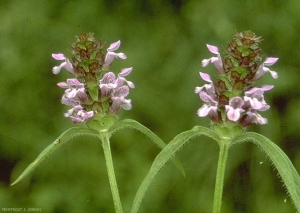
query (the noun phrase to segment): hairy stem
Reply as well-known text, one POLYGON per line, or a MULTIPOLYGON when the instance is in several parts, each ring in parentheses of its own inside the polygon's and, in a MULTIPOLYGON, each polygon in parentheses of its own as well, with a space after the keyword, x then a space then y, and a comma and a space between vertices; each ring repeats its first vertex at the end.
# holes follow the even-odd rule
POLYGON ((105 158, 108 175, 110 185, 113 199, 116 213, 123 213, 122 206, 119 194, 118 188, 114 171, 113 162, 111 152, 109 137, 108 135, 103 135, 102 137, 101 135, 102 144, 104 151, 105 158))
POLYGON ((222 196, 223 192, 224 178, 226 163, 228 155, 228 151, 229 147, 225 142, 224 144, 220 143, 220 149, 218 163, 216 179, 214 195, 213 212, 214 213, 219 213, 221 212, 222 196))

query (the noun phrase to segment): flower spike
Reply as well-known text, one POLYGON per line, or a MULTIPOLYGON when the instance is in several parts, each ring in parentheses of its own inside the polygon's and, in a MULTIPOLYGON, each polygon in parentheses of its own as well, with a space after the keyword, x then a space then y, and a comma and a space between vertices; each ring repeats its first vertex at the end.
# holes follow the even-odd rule
POLYGON ((134 83, 125 79, 131 72, 133 68, 128 68, 122 69, 120 73, 116 76, 113 72, 109 71, 110 66, 116 58, 126 59, 126 55, 122 52, 118 53, 114 52, 119 49, 122 41, 113 42, 107 49, 106 55, 103 50, 104 45, 101 40, 95 40, 92 34, 83 34, 78 37, 76 42, 72 44, 72 63, 61 53, 51 55, 56 60, 64 60, 59 66, 55 66, 52 70, 54 74, 57 74, 64 68, 76 77, 74 78, 70 78, 65 82, 61 82, 57 84, 60 87, 66 89, 61 101, 64 104, 73 107, 65 114, 65 117, 69 117, 74 123, 81 123, 97 116, 97 120, 109 115, 117 115, 121 109, 130 110, 132 107, 130 99, 125 99, 125 97, 129 95, 129 89, 135 87, 134 83))
POLYGON ((271 70, 267 67, 271 66, 277 62, 279 58, 270 57, 266 58, 264 62, 260 64, 261 58, 259 55, 260 51, 259 44, 261 40, 261 37, 256 37, 254 33, 250 31, 246 31, 244 32, 235 34, 235 38, 229 43, 224 59, 222 60, 218 47, 207 44, 208 50, 217 56, 202 60, 202 66, 205 67, 212 63, 218 72, 216 81, 213 81, 210 75, 202 72, 200 72, 200 76, 204 81, 209 83, 195 88, 195 93, 199 94, 200 98, 205 104, 199 109, 197 113, 199 117, 204 117, 208 115, 214 123, 222 123, 233 122, 237 125, 244 127, 253 123, 262 124, 267 124, 267 119, 262 117, 258 112, 267 110, 271 107, 264 101, 264 92, 270 90, 275 86, 269 85, 265 85, 260 88, 254 86, 255 82, 261 78, 265 73, 269 72, 274 79, 278 78, 277 72, 271 70))

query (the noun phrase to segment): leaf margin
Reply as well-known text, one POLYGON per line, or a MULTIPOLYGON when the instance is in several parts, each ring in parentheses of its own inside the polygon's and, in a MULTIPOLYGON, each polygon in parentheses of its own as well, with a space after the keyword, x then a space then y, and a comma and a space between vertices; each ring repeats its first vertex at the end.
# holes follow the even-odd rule
POLYGON ((281 179, 282 179, 294 206, 300 213, 300 179, 299 175, 297 171, 288 157, 276 144, 266 137, 260 134, 253 132, 248 132, 238 136, 234 139, 233 144, 245 142, 251 142, 258 145, 268 156, 280 175, 281 179), (278 154, 280 160, 277 159, 276 155, 272 154, 271 150, 275 150, 278 154), (285 164, 285 166, 280 166, 281 164, 285 164), (286 171, 286 168, 290 169, 286 171))
POLYGON ((154 178, 160 169, 164 166, 166 162, 170 160, 181 147, 192 139, 199 136, 203 135, 209 137, 219 143, 220 139, 218 135, 212 130, 206 127, 198 126, 197 126, 192 129, 181 133, 174 137, 174 139, 169 143, 167 145, 156 157, 150 169, 145 177, 142 182, 135 196, 131 210, 131 213, 137 213, 141 204, 142 200, 145 195, 146 192, 154 178), (169 155, 168 152, 168 151, 173 149, 173 152, 169 153, 169 155), (177 138, 182 137, 182 141, 181 141, 177 138), (164 157, 165 153, 166 154, 168 154, 167 156, 164 157))
POLYGON ((55 151, 67 142, 73 138, 84 135, 86 135, 98 137, 99 133, 96 131, 88 128, 78 127, 73 127, 68 129, 64 132, 53 142, 44 149, 33 162, 28 165, 27 167, 21 174, 11 185, 12 186, 13 186, 18 183, 26 177, 31 173, 47 158, 55 151))

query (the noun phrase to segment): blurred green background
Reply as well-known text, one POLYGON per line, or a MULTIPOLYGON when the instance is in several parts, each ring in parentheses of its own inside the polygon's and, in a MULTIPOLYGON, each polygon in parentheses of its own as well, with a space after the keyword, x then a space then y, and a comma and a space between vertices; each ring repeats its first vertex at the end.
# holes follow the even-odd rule
MULTIPOLYGON (((55 138, 74 124, 62 114, 69 108, 59 103, 64 91, 55 85, 71 76, 66 71, 54 76, 50 69, 59 63, 51 58, 51 53, 64 53, 70 57, 70 44, 75 41, 75 35, 94 31, 96 38, 102 38, 109 44, 120 39, 122 43, 120 50, 126 54, 129 59, 115 61, 112 70, 117 72, 124 67, 133 67, 133 73, 127 78, 136 84, 130 95, 133 105, 132 111, 122 111, 120 117, 135 119, 150 128, 164 140, 168 142, 176 135, 197 125, 209 126, 209 118, 198 118, 196 114, 202 103, 193 88, 204 84, 199 75, 199 71, 210 73, 216 72, 213 67, 201 68, 201 60, 212 56, 205 47, 206 43, 225 48, 235 31, 251 30, 264 38, 261 47, 266 56, 280 57, 279 62, 270 68, 278 72, 280 78, 274 81, 269 74, 259 81, 259 85, 274 84, 276 88, 266 93, 266 100, 271 106, 271 110, 261 114, 269 120, 269 125, 251 127, 249 130, 258 132, 268 137, 281 147, 291 159, 296 168, 300 173, 300 94, 299 90, 300 52, 300 4, 298 0, 243 0, 169 0, 163 1, 147 0, 96 0, 92 1, 0 0, 0 191, 0 213, 3 208, 41 208, 42 212, 104 212, 114 212, 101 144, 93 138, 77 138, 56 152, 31 175, 14 187, 9 186, 46 146, 53 142, 55 138)), ((217 143, 204 137, 193 140, 177 154, 188 175, 185 179, 170 162, 158 174, 142 204, 141 213, 211 213, 218 150, 217 143)), ((230 150, 226 173, 222 213, 254 213, 295 212, 278 176, 264 154, 254 144, 240 144, 230 150)), ((112 137, 112 151, 124 212, 129 212, 136 190, 150 167, 159 149, 144 136, 132 130, 122 130, 112 137)))

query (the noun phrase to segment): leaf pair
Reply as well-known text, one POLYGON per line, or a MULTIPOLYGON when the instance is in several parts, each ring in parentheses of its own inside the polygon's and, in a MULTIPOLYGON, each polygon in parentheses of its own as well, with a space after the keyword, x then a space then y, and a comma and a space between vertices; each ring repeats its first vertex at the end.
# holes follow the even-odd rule
MULTIPOLYGON (((22 180, 28 175, 49 156, 62 145, 71 139, 78 136, 91 136, 101 138, 103 134, 109 134, 110 136, 120 129, 127 128, 132 128, 141 132, 147 136, 159 147, 163 149, 156 157, 148 173, 139 188, 135 197, 132 208, 131 213, 138 213, 139 207, 146 192, 158 171, 164 166, 167 161, 172 160, 184 176, 185 176, 184 170, 180 163, 174 157, 175 153, 185 144, 194 138, 203 135, 211 138, 219 143, 221 142, 221 139, 215 132, 208 128, 199 126, 178 135, 166 146, 164 142, 156 135, 147 128, 133 120, 127 119, 116 123, 109 128, 99 131, 87 128, 70 128, 58 137, 55 141, 42 151, 35 161, 29 165, 21 175, 11 184, 14 185, 22 180)), ((298 212, 300 212, 300 179, 299 175, 289 159, 283 151, 275 144, 267 138, 257 133, 250 132, 241 134, 231 141, 231 145, 244 142, 252 142, 258 145, 268 156, 278 171, 287 189, 292 201, 298 212)))
MULTIPOLYGON (((132 128, 137 130, 144 134, 152 140, 159 148, 163 149, 166 145, 159 137, 147 128, 141 124, 134 120, 127 119, 122 121, 117 122, 113 125, 112 125, 107 129, 100 129, 100 131, 94 130, 96 129, 86 128, 74 127, 67 130, 63 133, 52 143, 42 151, 39 155, 23 172, 11 185, 15 185, 22 180, 27 176, 48 157, 56 150, 68 141, 75 137, 82 136, 92 136, 101 139, 102 135, 108 135, 112 136, 116 132, 121 129, 128 128, 132 128)), ((176 159, 172 159, 174 163, 183 175, 185 176, 184 170, 181 164, 176 159)))
MULTIPOLYGON (((256 133, 251 132, 249 133, 243 133, 238 136, 231 141, 231 145, 244 142, 252 142, 258 145, 268 156, 278 171, 287 189, 292 201, 298 212, 300 212, 300 179, 299 175, 289 159, 283 151, 275 144, 267 138, 261 135, 256 133)), ((131 213, 137 213, 140 205, 145 194, 150 184, 153 180, 155 176, 158 172, 165 164, 169 160, 170 160, 181 147, 192 139, 199 136, 204 135, 211 138, 221 144, 221 139, 215 132, 210 129, 203 127, 199 126, 178 135, 158 154, 153 163, 148 173, 144 179, 135 197, 131 213)))
MULTIPOLYGON (((48 157, 56 150, 68 141, 75 137, 82 136, 91 136, 101 138, 102 134, 109 134, 110 136, 116 132, 121 129, 128 128, 132 128, 137 130, 141 132, 151 139, 159 148, 163 149, 166 145, 159 137, 147 128, 141 124, 134 120, 127 119, 122 121, 117 122, 108 129, 97 131, 93 129, 88 128, 74 127, 67 130, 63 133, 52 143, 43 150, 39 155, 23 172, 11 185, 15 185, 22 180, 27 176, 48 157)), ((185 176, 184 170, 181 164, 177 160, 173 159, 173 161, 183 175, 185 176)))

